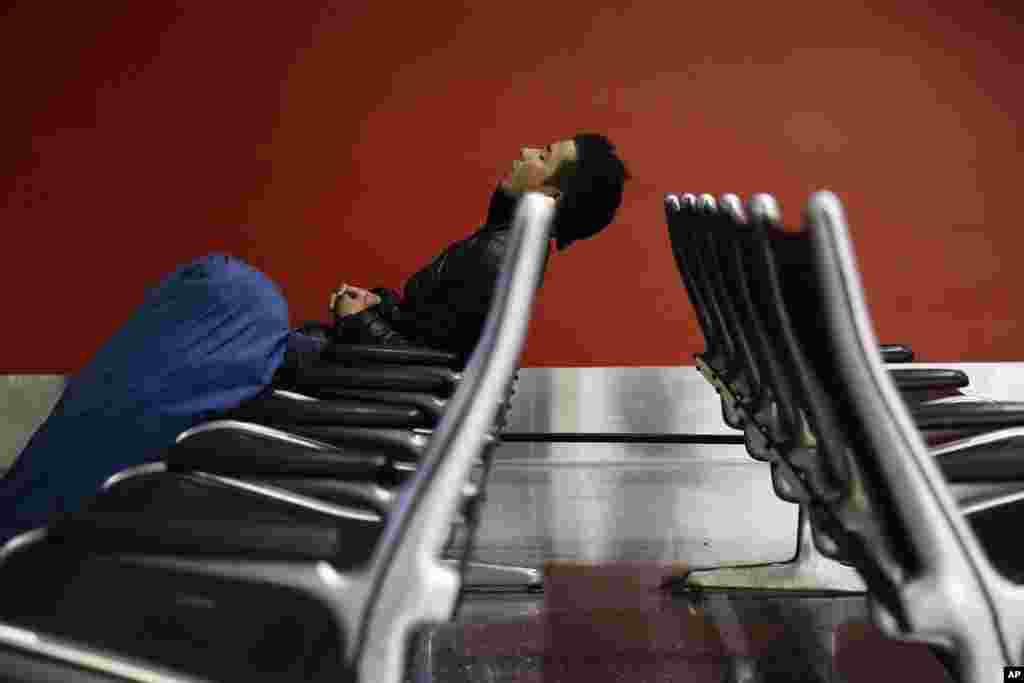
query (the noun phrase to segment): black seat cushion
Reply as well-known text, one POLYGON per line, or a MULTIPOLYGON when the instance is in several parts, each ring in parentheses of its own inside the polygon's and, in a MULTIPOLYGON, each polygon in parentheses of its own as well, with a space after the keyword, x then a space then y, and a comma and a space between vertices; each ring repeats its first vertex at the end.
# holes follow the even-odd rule
POLYGON ((915 358, 914 352, 911 346, 903 344, 882 344, 879 348, 884 362, 889 363, 906 363, 913 362, 915 358))
POLYGON ((982 444, 954 452, 936 455, 936 461, 947 481, 954 483, 1024 481, 1024 437, 1017 437, 994 442, 982 444))
POLYGON ((327 561, 339 569, 349 569, 363 564, 369 559, 383 528, 381 523, 337 517, 315 509, 304 508, 197 476, 161 473, 127 479, 98 496, 83 511, 68 515, 51 526, 49 534, 54 541, 88 552, 96 551, 195 556, 242 556, 250 558, 308 561, 327 561))
POLYGON ((969 378, 963 370, 940 368, 897 368, 888 370, 891 377, 900 390, 956 389, 969 386, 969 378))
POLYGON ((382 365, 370 367, 346 367, 332 364, 318 363, 298 369, 293 380, 295 388, 301 392, 316 395, 317 390, 343 387, 366 389, 382 389, 402 391, 438 393, 443 396, 450 395, 461 376, 448 368, 432 366, 400 366, 382 365))
MULTIPOLYGON (((19 625, 217 681, 338 681, 355 680, 343 661, 346 635, 327 607, 309 594, 271 584, 235 581, 160 568, 136 566, 121 558, 84 553, 79 548, 55 542, 44 542, 14 555, 0 571, 4 585, 19 587, 0 602, 2 619, 19 625)), ((73 678, 27 678, 32 681, 78 681, 73 678)))
POLYGON ((998 571, 1011 581, 1018 584, 1024 583, 1024 548, 1020 541, 1020 530, 1024 517, 1024 501, 1017 500, 969 514, 967 519, 990 561, 998 571))
MULTIPOLYGON (((331 561, 341 555, 344 549, 366 544, 366 540, 358 537, 342 539, 336 525, 306 521, 297 525, 245 519, 212 519, 185 514, 169 517, 141 514, 92 512, 77 514, 55 525, 53 531, 54 537, 64 543, 103 552, 195 556, 240 556, 248 558, 279 559, 310 561, 331 561)), ((359 552, 365 558, 369 552, 359 552)))
POLYGON ((922 429, 1003 428, 1007 427, 1024 426, 1024 403, 1005 401, 996 402, 984 401, 940 404, 922 404, 910 406, 910 411, 918 427, 922 429))
POLYGON ((459 354, 425 347, 407 347, 376 345, 348 344, 331 344, 322 351, 322 357, 334 361, 345 363, 416 365, 424 365, 443 366, 458 369, 461 365, 459 354))

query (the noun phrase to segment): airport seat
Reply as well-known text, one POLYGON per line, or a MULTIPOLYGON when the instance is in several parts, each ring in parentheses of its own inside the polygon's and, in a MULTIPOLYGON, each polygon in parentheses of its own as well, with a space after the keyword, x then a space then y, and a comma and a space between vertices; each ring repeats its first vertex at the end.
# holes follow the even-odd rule
MULTIPOLYGON (((82 576, 106 577, 105 568, 120 566, 183 582, 185 595, 203 585, 225 585, 286 593, 320 609, 315 618, 323 628, 317 644, 326 655, 304 661, 330 680, 399 681, 409 640, 419 626, 450 619, 458 597, 459 573, 438 558, 452 523, 460 508, 471 469, 498 443, 494 433, 526 334, 530 309, 545 263, 553 209, 538 196, 528 195, 520 202, 506 259, 483 335, 451 395, 449 407, 382 524, 333 513, 320 500, 301 495, 274 495, 203 473, 155 472, 120 478, 114 492, 101 493, 87 510, 67 516, 46 531, 26 539, 19 536, 5 547, 0 574, 72 571, 80 590, 77 597, 88 602, 90 591, 79 582, 82 576)), ((36 580, 33 601, 27 594, 0 608, 6 620, 19 604, 27 612, 15 616, 43 620, 67 602, 68 591, 47 590, 36 580)), ((214 598, 191 617, 214 624, 225 615, 214 598)), ((103 614, 104 624, 121 612, 131 614, 139 605, 118 599, 103 614)), ((181 618, 183 604, 172 615, 150 614, 153 619, 181 618)), ((246 614, 259 613, 260 603, 251 598, 246 614)))
MULTIPOLYGON (((766 257, 765 277, 757 282, 767 299, 765 311, 781 300, 779 338, 787 374, 815 445, 790 463, 807 487, 809 516, 820 545, 856 568, 867 586, 875 622, 891 637, 922 641, 934 646, 958 680, 970 683, 999 679, 1005 665, 1021 665, 1024 640, 1024 592, 1015 582, 1023 576, 1024 561, 1012 534, 1024 494, 1004 490, 1007 485, 1022 484, 1017 448, 1022 433, 1019 427, 988 434, 983 444, 972 438, 938 451, 928 448, 913 414, 875 350, 877 345, 841 203, 831 192, 812 195, 801 232, 784 232, 759 220, 751 223, 752 245, 766 257), (1003 488, 958 502, 952 484, 981 477, 1003 488), (994 468, 983 447, 1003 444, 1000 460, 1006 468, 994 468)), ((998 412, 1012 422, 1012 410, 998 412)))
MULTIPOLYGON (((705 365, 705 376, 711 374, 735 427, 744 429, 747 448, 753 457, 771 463, 772 485, 782 500, 805 505, 808 499, 804 477, 829 475, 821 472, 796 469, 791 465, 813 451, 813 436, 808 434, 804 416, 792 397, 792 388, 786 379, 784 360, 774 348, 783 331, 774 310, 761 311, 756 303, 764 300, 765 284, 753 285, 760 256, 743 240, 747 217, 737 197, 727 194, 717 203, 709 196, 684 196, 682 201, 670 196, 666 204, 674 250, 686 285, 698 310, 704 309, 703 320, 716 319, 719 325, 709 334, 718 341, 718 368, 732 367, 718 373, 705 365), (688 207, 694 219, 681 225, 677 215, 688 207)), ((789 562, 750 566, 718 568, 689 572, 689 586, 715 586, 862 591, 864 585, 854 573, 817 552, 820 545, 825 545, 827 556, 837 554, 813 534, 806 508, 801 506, 795 556, 789 562)), ((963 430, 978 426, 988 420, 990 424, 1021 424, 1024 413, 1004 404, 1001 409, 956 403, 931 405, 911 398, 919 390, 955 389, 966 385, 967 377, 961 371, 923 368, 889 370, 904 398, 921 414, 944 418, 943 426, 963 430)), ((778 207, 771 197, 761 194, 750 203, 751 219, 766 225, 779 225, 778 207)), ((1019 467, 1012 458, 1006 459, 1006 443, 987 443, 987 459, 1005 468, 1019 467)), ((952 444, 959 463, 968 460, 965 443, 952 444)))
POLYGON ((329 347, 323 354, 279 373, 275 380, 275 388, 297 391, 301 393, 328 392, 347 389, 404 391, 430 393, 443 397, 449 397, 463 377, 461 371, 440 365, 385 363, 362 360, 355 362, 334 360, 333 348, 329 347))
MULTIPOLYGON (((431 401, 427 407, 441 415, 448 400, 419 394, 410 399, 408 392, 374 391, 371 399, 386 398, 369 402, 357 399, 316 399, 282 390, 272 390, 214 421, 197 426, 179 436, 177 447, 168 453, 167 465, 175 471, 200 471, 211 475, 234 477, 254 484, 271 485, 323 499, 344 507, 364 505, 381 514, 386 514, 396 486, 412 471, 428 445, 433 431, 422 427, 422 411, 413 405, 431 401), (389 460, 386 466, 379 464, 381 456, 389 460), (310 448, 314 457, 303 457, 310 448)), ((471 561, 467 568, 466 590, 539 590, 543 582, 539 571, 533 568, 471 561)), ((453 544, 464 523, 478 515, 482 500, 477 500, 482 481, 467 485, 465 506, 452 536, 453 544)), ((516 384, 513 380, 496 419, 497 429, 502 428, 516 384)), ((477 478, 484 479, 490 471, 490 462, 482 462, 477 478)), ((423 352, 422 360, 437 360, 429 353, 423 352)), ((146 473, 152 469, 144 466, 137 471, 146 473)))

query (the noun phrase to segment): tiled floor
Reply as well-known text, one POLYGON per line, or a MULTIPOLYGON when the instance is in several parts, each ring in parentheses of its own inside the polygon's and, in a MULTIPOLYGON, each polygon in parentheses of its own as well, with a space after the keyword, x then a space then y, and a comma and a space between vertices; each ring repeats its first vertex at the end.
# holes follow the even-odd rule
POLYGON ((727 681, 738 683, 812 682, 817 683, 873 683, 903 680, 943 683, 950 680, 936 658, 922 645, 890 642, 868 625, 864 598, 762 593, 706 593, 699 599, 674 595, 658 589, 662 576, 678 568, 650 563, 554 564, 547 566, 545 594, 537 596, 473 596, 464 606, 457 623, 436 628, 421 639, 410 680, 456 682, 547 683, 582 681, 589 683, 639 683, 727 681))

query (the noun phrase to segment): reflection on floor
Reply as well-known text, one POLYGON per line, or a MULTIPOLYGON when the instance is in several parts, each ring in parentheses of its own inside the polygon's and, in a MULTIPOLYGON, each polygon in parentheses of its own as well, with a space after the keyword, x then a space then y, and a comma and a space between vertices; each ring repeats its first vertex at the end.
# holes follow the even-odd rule
POLYGON ((664 577, 680 568, 649 563, 549 564, 546 569, 546 589, 542 595, 472 595, 463 606, 458 622, 432 629, 419 640, 409 681, 547 683, 581 681, 588 683, 785 682, 852 683, 908 680, 939 683, 951 680, 926 646, 888 641, 869 625, 864 597, 752 592, 708 592, 699 597, 674 595, 657 588, 664 577))

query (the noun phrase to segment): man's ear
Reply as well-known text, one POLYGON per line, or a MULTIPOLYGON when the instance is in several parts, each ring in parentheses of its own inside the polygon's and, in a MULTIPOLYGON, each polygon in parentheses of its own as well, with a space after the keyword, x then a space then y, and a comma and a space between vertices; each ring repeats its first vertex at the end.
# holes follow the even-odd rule
POLYGON ((540 188, 541 192, 547 196, 553 198, 557 203, 560 199, 562 195, 562 191, 559 187, 552 185, 545 185, 540 188))

